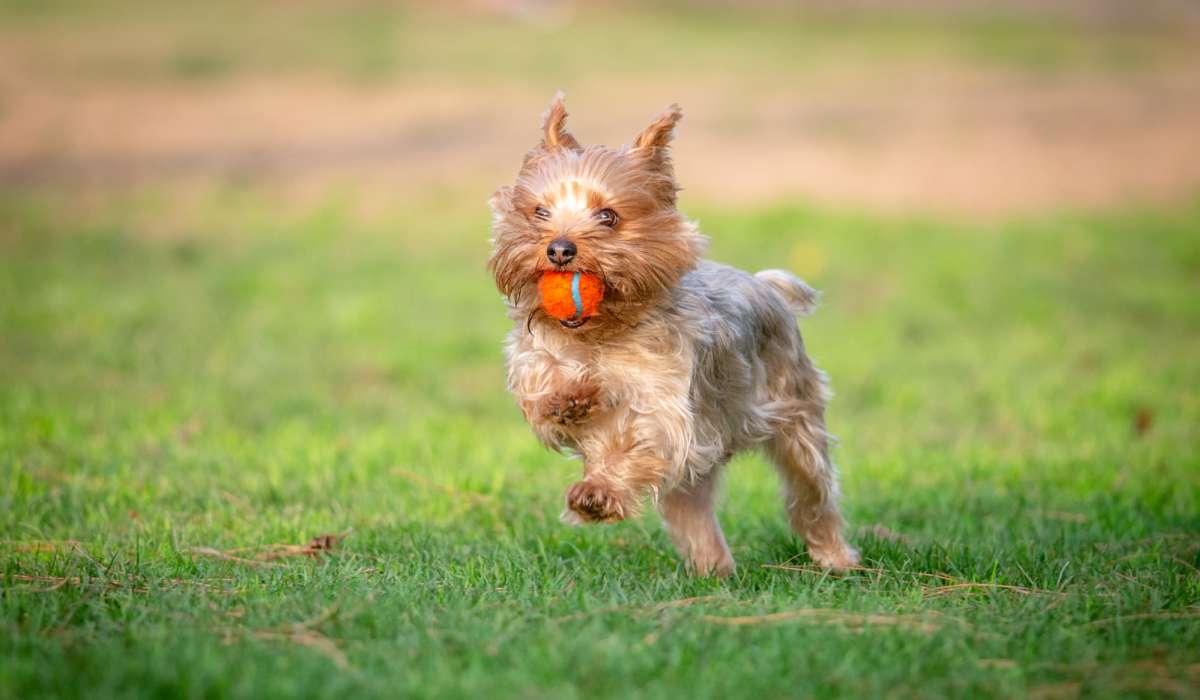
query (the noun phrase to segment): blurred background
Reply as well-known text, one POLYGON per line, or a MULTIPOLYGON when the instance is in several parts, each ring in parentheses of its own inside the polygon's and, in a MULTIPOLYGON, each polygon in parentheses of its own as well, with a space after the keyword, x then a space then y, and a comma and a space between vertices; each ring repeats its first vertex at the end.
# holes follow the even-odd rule
POLYGON ((0 22, 0 185, 120 187, 254 181, 284 187, 298 197, 319 196, 335 186, 353 186, 368 206, 438 187, 485 192, 510 175, 535 136, 538 117, 555 89, 567 91, 575 130, 585 142, 623 143, 666 104, 678 100, 688 115, 676 150, 690 201, 751 202, 794 197, 855 207, 987 214, 1177 200, 1194 192, 1200 177, 1196 124, 1200 121, 1200 8, 1185 0, 1128 3, 1117 0, 832 2, 575 3, 528 0, 428 3, 287 1, 186 3, 101 0, 95 2, 4 0, 0 22))

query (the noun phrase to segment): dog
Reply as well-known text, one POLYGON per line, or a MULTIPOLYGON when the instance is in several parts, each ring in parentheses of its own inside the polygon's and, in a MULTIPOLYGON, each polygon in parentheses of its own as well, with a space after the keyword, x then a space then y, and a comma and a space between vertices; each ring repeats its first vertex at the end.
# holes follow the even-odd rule
POLYGON ((656 505, 670 537, 689 570, 700 575, 729 576, 736 566, 715 514, 716 489, 724 465, 739 451, 763 447, 781 476, 790 526, 805 540, 812 559, 824 568, 843 569, 857 565, 859 555, 845 540, 837 473, 830 456, 824 414, 829 394, 826 378, 807 355, 795 318, 813 310, 818 294, 799 278, 780 269, 749 273, 702 259, 708 240, 677 208, 677 186, 669 146, 683 111, 673 104, 624 147, 584 146, 567 130, 564 97, 559 92, 543 119, 541 142, 526 154, 514 184, 500 187, 489 201, 493 216, 489 268, 515 322, 506 344, 508 387, 540 441, 551 449, 577 454, 583 461, 582 479, 567 489, 563 520, 573 523, 612 523, 637 514, 648 496, 656 505), (538 280, 545 271, 577 271, 601 276, 606 291, 597 314, 585 319, 558 320, 539 308, 538 280))

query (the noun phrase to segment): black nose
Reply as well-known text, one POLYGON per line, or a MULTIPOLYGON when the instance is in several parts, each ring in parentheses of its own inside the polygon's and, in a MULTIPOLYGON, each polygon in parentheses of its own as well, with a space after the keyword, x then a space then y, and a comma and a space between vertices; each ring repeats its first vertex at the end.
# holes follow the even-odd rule
POLYGON ((554 264, 560 266, 565 265, 576 257, 577 250, 574 243, 564 238, 559 238, 552 241, 547 248, 547 258, 554 264))

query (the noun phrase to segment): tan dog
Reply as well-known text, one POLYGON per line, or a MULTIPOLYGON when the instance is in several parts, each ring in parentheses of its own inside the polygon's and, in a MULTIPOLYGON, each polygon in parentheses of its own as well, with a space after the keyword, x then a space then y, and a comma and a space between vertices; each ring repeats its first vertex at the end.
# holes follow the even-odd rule
POLYGON ((582 146, 565 128, 566 110, 560 93, 545 116, 542 142, 526 155, 514 186, 501 187, 490 200, 494 215, 490 268, 516 322, 507 342, 509 387, 539 439, 551 448, 580 454, 584 477, 567 490, 564 519, 573 522, 615 522, 636 513, 647 495, 652 495, 678 551, 696 573, 727 575, 735 564, 713 511, 720 470, 737 451, 763 446, 781 474, 791 526, 806 540, 811 556, 824 567, 843 568, 857 564, 857 554, 844 539, 836 471, 830 459, 823 415, 828 395, 824 376, 808 357, 794 318, 813 309, 816 292, 788 272, 773 269, 754 275, 701 259, 707 240, 676 208, 677 187, 667 147, 682 111, 673 105, 626 147, 582 146), (537 288, 540 274, 551 269, 599 274, 607 290, 598 314, 582 322, 556 320, 540 309, 537 288))

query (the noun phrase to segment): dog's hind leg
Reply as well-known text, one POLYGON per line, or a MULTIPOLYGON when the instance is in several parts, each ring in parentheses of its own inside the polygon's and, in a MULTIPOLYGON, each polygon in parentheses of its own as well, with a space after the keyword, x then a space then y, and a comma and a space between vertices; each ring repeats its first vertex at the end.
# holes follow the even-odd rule
POLYGON ((700 575, 726 576, 734 572, 735 564, 715 514, 715 500, 718 476, 715 468, 692 483, 683 483, 659 499, 658 507, 668 533, 680 555, 685 561, 689 569, 700 575))
POLYGON ((822 407, 814 407, 810 404, 805 412, 800 413, 781 426, 767 444, 767 450, 781 476, 786 507, 791 527, 806 541, 811 557, 821 566, 834 569, 842 569, 858 565, 858 554, 844 539, 845 522, 839 510, 839 490, 836 470, 828 454, 829 437, 825 432, 822 407))

